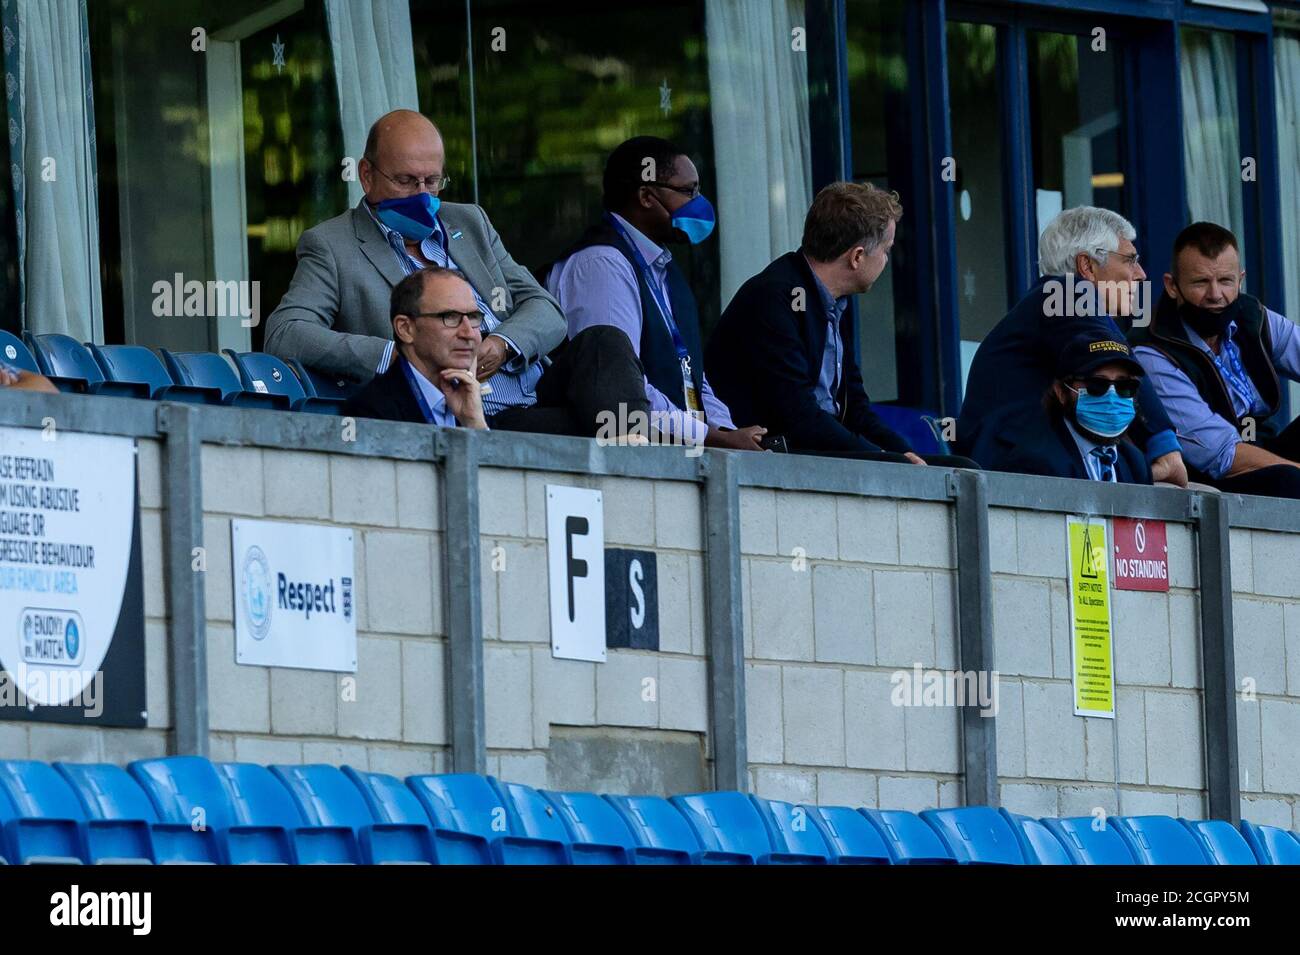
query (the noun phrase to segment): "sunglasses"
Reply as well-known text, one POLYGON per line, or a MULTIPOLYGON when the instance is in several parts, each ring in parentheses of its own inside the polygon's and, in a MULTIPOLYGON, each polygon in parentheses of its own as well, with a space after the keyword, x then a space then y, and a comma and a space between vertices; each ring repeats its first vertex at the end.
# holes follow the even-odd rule
POLYGON ((1084 378, 1075 378, 1071 381, 1082 381, 1088 394, 1094 397, 1101 397, 1107 394, 1113 386, 1117 395, 1122 398, 1135 398, 1140 388, 1140 380, 1132 377, 1116 379, 1111 379, 1100 376, 1089 376, 1084 378))

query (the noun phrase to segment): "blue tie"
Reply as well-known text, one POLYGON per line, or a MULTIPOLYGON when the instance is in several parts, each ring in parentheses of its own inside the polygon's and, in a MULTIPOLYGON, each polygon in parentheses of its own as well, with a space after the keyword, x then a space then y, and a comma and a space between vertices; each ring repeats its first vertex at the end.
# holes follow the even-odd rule
POLYGON ((1113 445, 1101 445, 1091 449, 1090 454, 1098 459, 1100 466, 1100 480, 1110 482, 1115 480, 1114 469, 1118 456, 1117 448, 1113 445))

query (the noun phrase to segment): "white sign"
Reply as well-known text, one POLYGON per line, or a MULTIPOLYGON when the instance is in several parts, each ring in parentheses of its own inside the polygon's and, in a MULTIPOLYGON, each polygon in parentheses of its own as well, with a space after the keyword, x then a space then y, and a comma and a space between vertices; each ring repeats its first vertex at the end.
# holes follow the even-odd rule
POLYGON ((0 664, 30 701, 38 705, 62 705, 79 696, 100 669, 117 629, 130 562, 135 508, 135 446, 132 438, 0 427, 0 664))
POLYGON ((309 524, 244 520, 231 520, 236 660, 237 664, 349 672, 357 672, 353 534, 350 529, 309 524))
POLYGON ((546 485, 549 595, 553 657, 598 662, 606 661, 603 508, 601 492, 591 489, 546 485))

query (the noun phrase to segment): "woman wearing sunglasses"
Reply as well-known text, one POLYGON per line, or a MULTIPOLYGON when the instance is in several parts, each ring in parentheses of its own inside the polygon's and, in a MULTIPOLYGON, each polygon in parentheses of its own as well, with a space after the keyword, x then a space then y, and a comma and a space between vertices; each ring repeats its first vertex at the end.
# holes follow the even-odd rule
POLYGON ((1143 371, 1125 342, 1088 335, 1070 340, 1057 361, 1056 379, 1043 398, 1044 414, 1027 426, 1025 434, 1013 436, 1016 447, 1004 469, 1025 473, 1125 483, 1152 483, 1151 471, 1142 452, 1127 435, 1136 417, 1135 400, 1143 371))

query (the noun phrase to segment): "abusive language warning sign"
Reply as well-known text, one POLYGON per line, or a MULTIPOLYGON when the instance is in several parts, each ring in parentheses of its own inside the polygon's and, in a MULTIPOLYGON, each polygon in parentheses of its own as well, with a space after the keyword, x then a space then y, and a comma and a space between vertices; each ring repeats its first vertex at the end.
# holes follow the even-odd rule
POLYGON ((1116 517, 1113 521, 1115 568, 1115 589, 1145 591, 1169 591, 1169 572, 1166 524, 1162 521, 1116 517))

